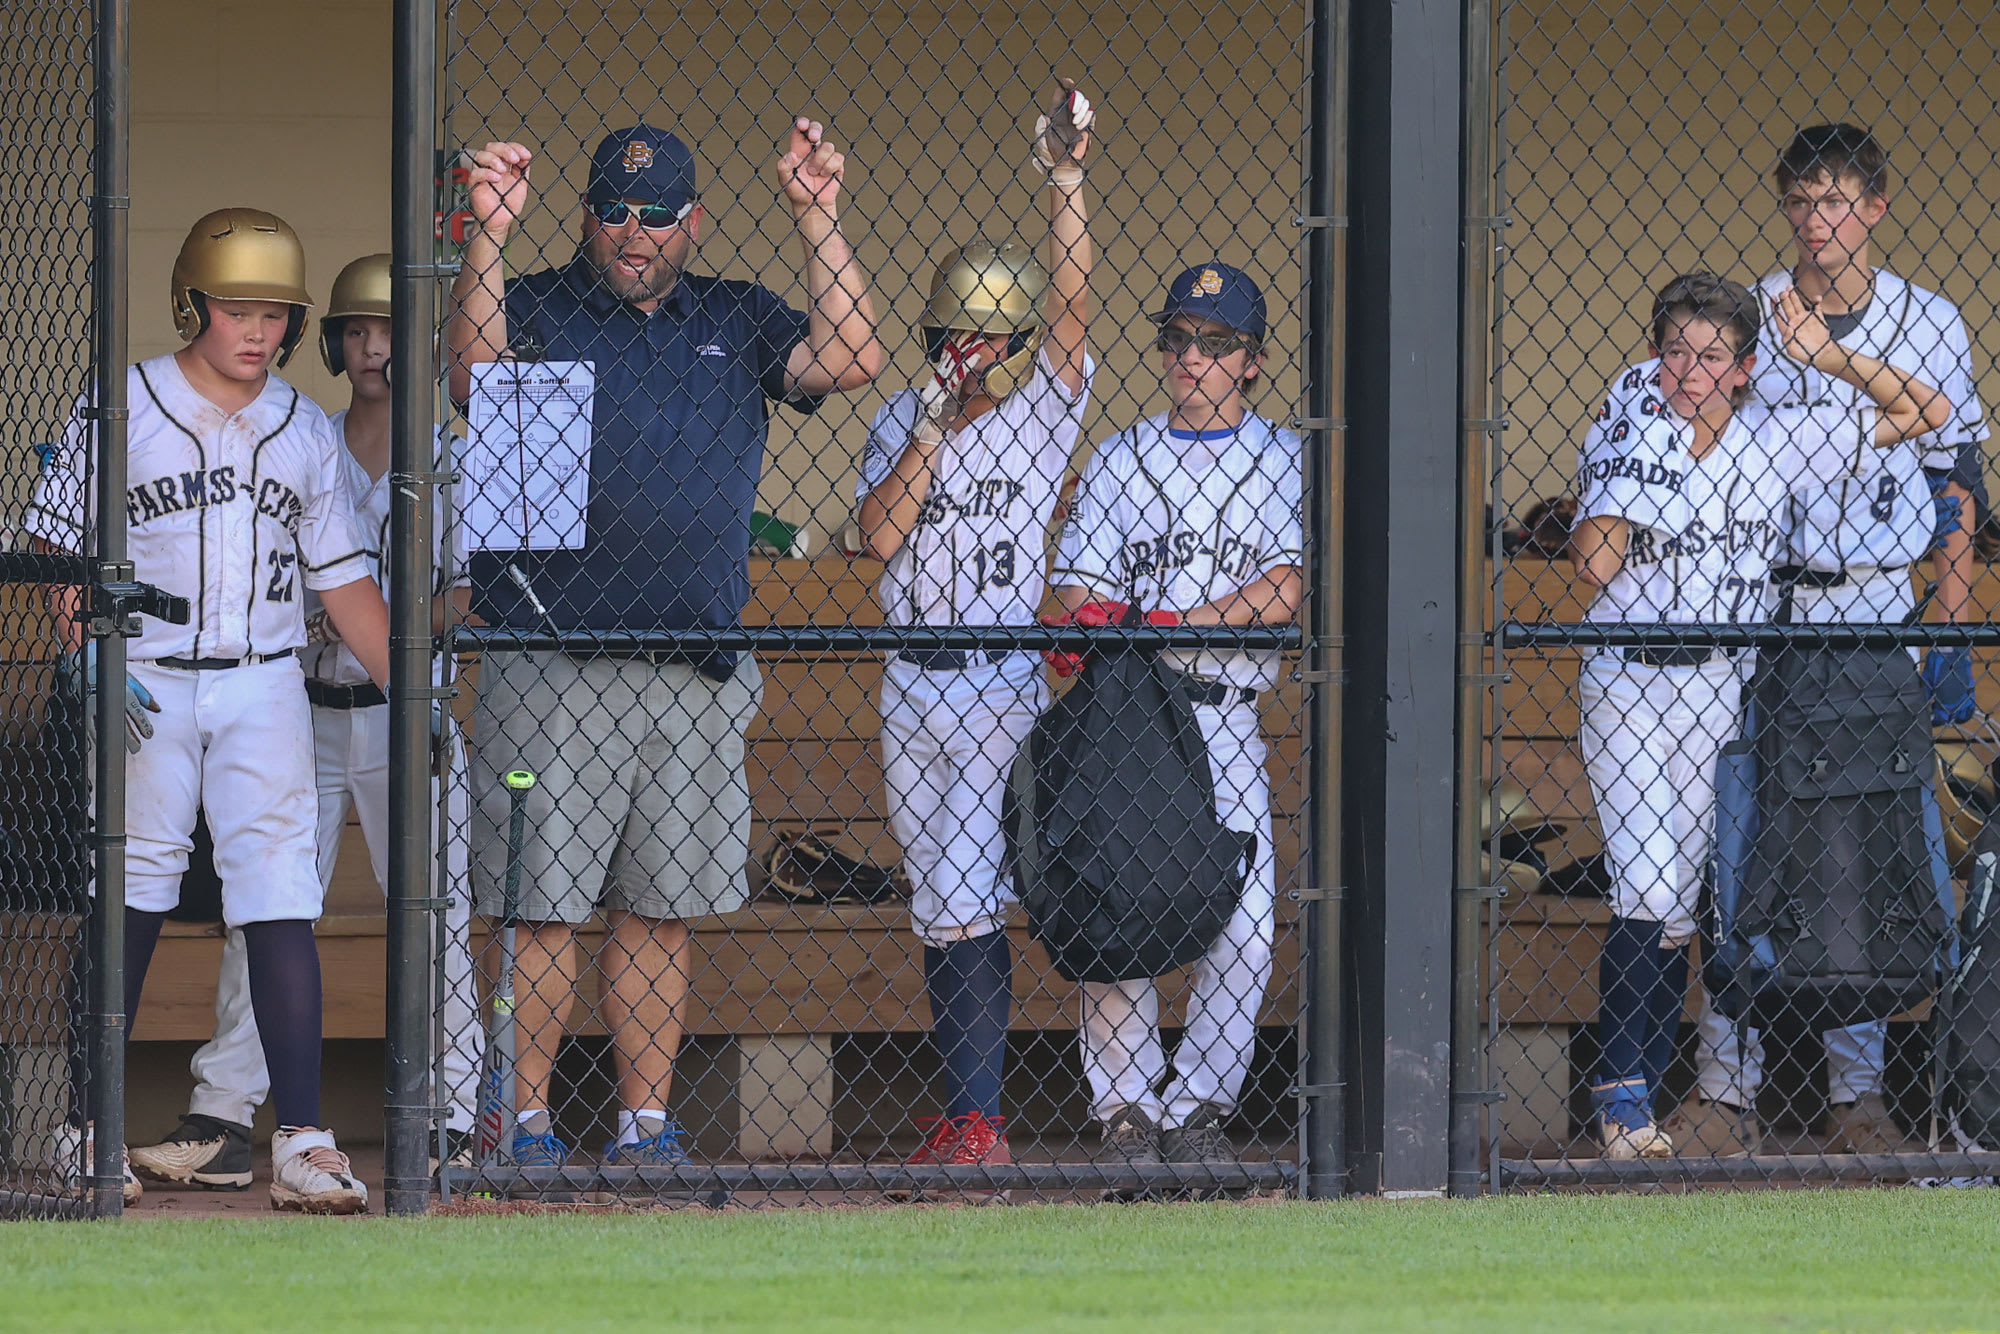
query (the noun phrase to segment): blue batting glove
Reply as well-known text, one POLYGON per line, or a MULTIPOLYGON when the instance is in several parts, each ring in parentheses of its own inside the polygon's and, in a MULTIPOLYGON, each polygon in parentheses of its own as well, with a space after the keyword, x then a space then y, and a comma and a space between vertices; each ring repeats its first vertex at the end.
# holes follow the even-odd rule
MULTIPOLYGON (((65 684, 73 697, 82 700, 87 730, 95 727, 94 696, 96 676, 97 645, 94 641, 65 655, 61 661, 65 684)), ((128 673, 126 680, 126 695, 124 709, 126 720, 125 746, 129 753, 137 754, 144 740, 154 737, 154 727, 147 714, 161 712, 161 708, 147 689, 128 673)))
POLYGON ((1959 724, 1969 720, 1977 709, 1970 650, 1965 647, 1941 647, 1932 649, 1924 657, 1920 674, 1930 698, 1933 725, 1959 724))

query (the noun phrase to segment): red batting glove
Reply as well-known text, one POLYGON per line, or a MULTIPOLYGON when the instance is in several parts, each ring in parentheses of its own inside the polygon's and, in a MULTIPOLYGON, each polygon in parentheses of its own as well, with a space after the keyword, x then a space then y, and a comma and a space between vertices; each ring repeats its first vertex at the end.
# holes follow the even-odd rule
POLYGON ((1155 627, 1168 628, 1177 627, 1182 624, 1180 614, 1169 610, 1157 609, 1144 614, 1144 623, 1155 627))
MULTIPOLYGON (((1076 625, 1091 626, 1108 626, 1122 621, 1128 609, 1126 604, 1112 601, 1094 601, 1083 605, 1073 612, 1066 612, 1042 618, 1043 623, 1052 626, 1076 625)), ((1059 679, 1066 679, 1082 670, 1086 655, 1080 652, 1052 649, 1044 652, 1045 661, 1059 679)))

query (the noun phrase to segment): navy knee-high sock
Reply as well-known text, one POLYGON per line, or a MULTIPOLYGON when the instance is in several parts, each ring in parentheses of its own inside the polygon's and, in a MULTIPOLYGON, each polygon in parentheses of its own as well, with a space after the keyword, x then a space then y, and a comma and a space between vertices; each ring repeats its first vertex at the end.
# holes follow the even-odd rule
POLYGON ((1600 1051, 1593 1103, 1598 1106, 1646 1100, 1650 1090, 1646 1082, 1645 1058, 1650 1045, 1654 995, 1660 988, 1662 925, 1614 917, 1607 929, 1600 962, 1600 996, 1597 1028, 1600 1051))
POLYGON ((945 947, 925 946, 925 970, 936 1043, 944 1062, 948 1115, 954 1118, 978 1111, 993 1119, 999 1117, 1007 1028, 1011 1008, 1012 950, 1004 930, 976 938, 957 941, 945 947))
POLYGON ((310 922, 289 920, 245 924, 242 928, 245 940, 252 1005, 269 1073, 273 1109, 280 1126, 320 1126, 322 1003, 320 964, 310 922))
MULTIPOLYGON (((123 1031, 127 1042, 133 1030, 143 984, 167 915, 127 908, 124 913, 123 981, 125 1025, 123 1031)), ((79 1018, 72 1028, 69 1056, 73 1117, 79 1124, 89 1116, 86 1104, 88 1085, 87 1044, 90 1038, 81 1017, 91 1013, 91 970, 88 952, 83 951, 71 971, 72 990, 71 1013, 79 1018)))
MULTIPOLYGON (((1658 949, 1660 969, 1649 1006, 1648 1020, 1650 1035, 1643 1058, 1649 1096, 1657 1102, 1665 1076, 1678 1054, 1680 1026, 1687 993, 1689 961, 1686 947, 1658 949)), ((1666 1110, 1655 1106, 1655 1112, 1666 1110)))

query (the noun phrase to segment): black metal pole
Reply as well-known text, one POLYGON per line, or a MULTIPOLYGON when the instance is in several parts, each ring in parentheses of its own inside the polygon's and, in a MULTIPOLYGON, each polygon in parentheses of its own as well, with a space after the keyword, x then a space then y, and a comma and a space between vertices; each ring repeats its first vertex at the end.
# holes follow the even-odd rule
POLYGON ((1487 452, 1497 446, 1496 427, 1485 405, 1490 392, 1488 358, 1490 267, 1497 232, 1492 203, 1492 0, 1466 0, 1464 82, 1466 101, 1461 151, 1463 182, 1462 338, 1460 348, 1462 447, 1459 516, 1459 660, 1457 887, 1453 929, 1452 1080, 1448 1189, 1460 1198, 1479 1194, 1481 1133, 1492 1094, 1488 1088, 1481 1018, 1484 1005, 1483 926, 1489 900, 1481 856, 1480 822, 1489 784, 1483 770, 1486 706, 1492 695, 1484 631, 1491 586, 1489 544, 1492 527, 1485 519, 1487 452))
POLYGON ((1336 287, 1342 231, 1340 177, 1346 104, 1344 56, 1345 0, 1314 0, 1311 27, 1305 198, 1306 336, 1305 385, 1311 597, 1307 606, 1308 758, 1307 820, 1309 895, 1302 907, 1305 952, 1304 1005, 1301 1012, 1302 1192, 1312 1199, 1343 1194, 1347 1185, 1341 1008, 1340 791, 1340 666, 1341 591, 1337 559, 1342 436, 1336 420, 1339 337, 1336 287))
POLYGON ((1447 1187, 1456 813, 1459 543, 1447 540, 1459 503, 1460 181, 1462 6, 1362 4, 1353 8, 1349 36, 1350 119, 1348 126, 1345 389, 1349 440, 1344 467, 1342 790, 1341 847, 1346 915, 1348 1137, 1354 1190, 1436 1195, 1447 1187))
MULTIPOLYGON (((94 62, 95 191, 93 200, 92 351, 96 453, 97 585, 132 581, 124 516, 127 475, 127 381, 129 244, 129 0, 96 0, 94 62)), ((89 937, 92 1023, 87 1114, 94 1124, 93 1213, 112 1217, 122 1212, 126 1031, 123 967, 126 859, 124 709, 128 643, 114 622, 89 626, 97 644, 94 798, 94 902, 89 937)))
POLYGON ((421 1214, 429 1203, 427 1152, 430 1139, 430 1018, 431 784, 433 475, 437 388, 433 179, 437 125, 437 20, 435 0, 397 0, 394 9, 392 193, 392 424, 390 546, 390 728, 385 1135, 385 1206, 390 1214, 421 1214))

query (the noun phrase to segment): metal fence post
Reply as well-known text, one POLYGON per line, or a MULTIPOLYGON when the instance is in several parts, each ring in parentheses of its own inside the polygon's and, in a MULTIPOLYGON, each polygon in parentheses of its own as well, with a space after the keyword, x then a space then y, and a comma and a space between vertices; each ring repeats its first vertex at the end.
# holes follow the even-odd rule
POLYGON ((1344 0, 1315 0, 1311 19, 1309 125, 1305 178, 1306 330, 1305 385, 1308 475, 1308 530, 1312 554, 1306 673, 1309 684, 1308 743, 1311 770, 1307 798, 1312 891, 1303 905, 1305 982, 1301 1028, 1304 1056, 1300 1081, 1304 1111, 1301 1188, 1309 1198, 1341 1195, 1346 1186, 1341 994, 1340 871, 1339 564, 1334 558, 1338 528, 1340 424, 1335 418, 1339 339, 1336 295, 1341 219, 1340 169, 1345 147, 1344 0))
POLYGON ((1348 1127, 1356 1189, 1400 1193, 1441 1193, 1447 1180, 1457 707, 1457 542, 1441 540, 1458 502, 1459 156, 1462 110, 1462 6, 1362 6, 1355 8, 1350 47, 1353 72, 1347 182, 1352 218, 1347 267, 1346 383, 1351 437, 1368 445, 1348 452, 1345 473, 1342 860, 1352 992, 1348 1127))
POLYGON ((390 583, 391 591, 391 686, 390 845, 388 857, 385 1202, 389 1214, 421 1214, 430 1198, 426 1154, 430 1138, 430 929, 432 856, 430 849, 433 491, 436 397, 433 214, 437 71, 436 0, 398 0, 394 8, 392 242, 393 323, 390 583))
POLYGON ((1489 791, 1483 770, 1486 708, 1497 676, 1488 670, 1484 630, 1490 595, 1487 573, 1493 529, 1483 518, 1488 452, 1499 428, 1484 406, 1489 394, 1490 271, 1500 220, 1494 216, 1492 169, 1492 74, 1494 17, 1491 0, 1468 0, 1466 7, 1464 73, 1466 99, 1462 142, 1464 242, 1460 367, 1463 452, 1460 467, 1459 543, 1460 555, 1459 807, 1457 825, 1458 871, 1453 933, 1452 1070, 1449 1188, 1455 1197, 1479 1194, 1482 1115, 1495 1096, 1489 1088, 1482 1039, 1484 922, 1496 903, 1482 857, 1482 822, 1489 791))
MULTIPOLYGON (((97 0, 94 83, 95 185, 92 214, 94 236, 92 310, 96 458, 97 560, 90 579, 97 585, 130 580, 124 512, 127 475, 127 398, 129 166, 129 0, 97 0)), ((92 1025, 89 1035, 89 1115, 95 1126, 92 1183, 93 1212, 102 1217, 122 1213, 126 1024, 123 969, 126 854, 124 712, 127 646, 119 625, 91 625, 97 643, 94 866, 95 896, 89 933, 92 1025)), ((111 615, 110 609, 99 607, 92 614, 111 615)))

